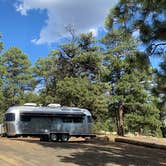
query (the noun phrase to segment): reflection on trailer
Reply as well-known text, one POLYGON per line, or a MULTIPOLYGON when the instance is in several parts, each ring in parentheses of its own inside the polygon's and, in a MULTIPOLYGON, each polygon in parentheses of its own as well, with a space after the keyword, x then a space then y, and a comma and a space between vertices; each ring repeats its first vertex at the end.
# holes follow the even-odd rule
POLYGON ((16 106, 8 109, 5 115, 5 120, 6 132, 7 136, 34 136, 42 138, 44 140, 58 141, 59 140, 64 141, 68 141, 68 140, 71 136, 80 137, 92 137, 96 136, 91 133, 92 125, 92 118, 90 113, 87 109, 83 109, 72 107, 45 107, 25 106, 16 106))

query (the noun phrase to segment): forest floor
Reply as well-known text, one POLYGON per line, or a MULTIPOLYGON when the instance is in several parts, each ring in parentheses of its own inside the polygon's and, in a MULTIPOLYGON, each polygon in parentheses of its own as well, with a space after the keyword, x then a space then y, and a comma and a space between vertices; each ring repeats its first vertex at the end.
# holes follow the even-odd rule
POLYGON ((10 139, 6 138, 0 138, 0 166, 79 166, 77 165, 84 166, 103 166, 122 165, 126 166, 141 165, 149 166, 154 165, 154 166, 161 165, 166 165, 166 150, 145 147, 143 146, 139 146, 123 143, 115 142, 111 140, 109 143, 107 139, 102 140, 98 139, 91 140, 77 139, 72 139, 67 143, 55 142, 57 143, 47 142, 43 142, 38 139, 34 138, 14 138, 10 139))

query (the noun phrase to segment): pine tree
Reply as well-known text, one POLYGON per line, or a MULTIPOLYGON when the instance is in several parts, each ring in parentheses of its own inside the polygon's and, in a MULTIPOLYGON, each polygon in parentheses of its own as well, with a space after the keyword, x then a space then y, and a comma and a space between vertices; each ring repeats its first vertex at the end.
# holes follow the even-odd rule
POLYGON ((164 106, 166 103, 166 54, 163 58, 163 62, 161 62, 160 67, 160 69, 157 73, 157 79, 156 83, 157 81, 157 86, 155 88, 157 94, 159 95, 161 104, 164 106))
MULTIPOLYGON (((151 70, 149 65, 149 61, 146 55, 137 51, 137 43, 130 35, 130 33, 125 33, 127 31, 115 30, 110 32, 109 32, 103 40, 103 43, 105 43, 107 48, 105 55, 105 64, 110 72, 105 76, 105 80, 111 84, 111 89, 110 93, 111 97, 110 106, 110 113, 115 119, 118 134, 122 136, 124 135, 124 126, 128 126, 128 131, 138 131, 140 134, 143 127, 145 131, 146 127, 151 129, 150 131, 151 133, 159 129, 160 125, 159 118, 159 112, 155 106, 150 104, 152 100, 151 96, 148 94, 150 91, 150 84, 149 82, 151 78, 151 70), (141 125, 145 119, 149 120, 148 117, 153 117, 153 116, 157 118, 155 122, 158 123, 148 122, 150 123, 145 122, 144 125, 141 125), (144 57, 144 67, 140 67, 141 61, 142 57, 144 57), (146 110, 148 104, 152 105, 151 106, 148 111, 143 112, 142 110, 146 110), (137 121, 133 120, 136 119, 137 119, 131 116, 133 115, 139 119, 137 121), (130 119, 131 117, 132 123, 128 123, 130 119), (124 115, 125 117, 125 125, 124 122, 124 115), (152 127, 152 124, 155 125, 155 127, 152 127)), ((155 119, 153 118, 152 121, 155 119)))
POLYGON ((86 77, 90 82, 99 81, 100 77, 99 79, 102 69, 102 64, 100 54, 98 51, 98 47, 95 46, 95 40, 91 32, 87 34, 81 34, 77 37, 72 38, 70 42, 64 43, 60 45, 58 49, 52 51, 46 58, 42 59, 40 58, 37 62, 34 68, 34 73, 36 73, 40 85, 44 87, 41 91, 42 98, 46 99, 44 104, 48 104, 50 102, 56 102, 57 100, 56 96, 57 92, 57 86, 58 82, 62 80, 62 81, 67 77, 80 78, 84 78, 86 77))
POLYGON ((160 65, 160 69, 157 72, 155 76, 155 85, 153 91, 155 96, 156 95, 158 98, 157 103, 158 107, 160 110, 160 117, 162 124, 162 133, 165 138, 166 136, 166 54, 164 57, 163 55, 163 60, 160 65))
POLYGON ((19 98, 20 96, 24 94, 24 92, 33 90, 35 85, 35 81, 32 76, 31 65, 29 60, 27 56, 18 48, 9 48, 6 52, 5 51, 1 57, 1 64, 5 71, 2 77, 3 79, 3 94, 6 99, 6 107, 8 107, 12 105, 18 104, 20 103, 19 98))
POLYGON ((108 112, 108 104, 109 98, 107 94, 106 96, 106 93, 110 87, 107 83, 92 83, 86 78, 80 78, 66 77, 65 79, 58 82, 57 87, 57 91, 56 93, 60 103, 63 105, 71 106, 75 106, 89 109, 95 118, 97 118, 97 120, 102 120, 107 116, 108 112))
POLYGON ((161 55, 162 53, 166 51, 165 49, 166 43, 166 12, 165 14, 166 6, 166 1, 162 0, 136 0, 138 1, 132 0, 129 1, 125 0, 120 0, 118 3, 110 13, 107 18, 106 21, 106 25, 109 30, 113 29, 116 27, 125 29, 126 31, 131 33, 135 32, 139 33, 139 38, 144 44, 145 47, 146 45, 148 55, 157 54, 161 55))

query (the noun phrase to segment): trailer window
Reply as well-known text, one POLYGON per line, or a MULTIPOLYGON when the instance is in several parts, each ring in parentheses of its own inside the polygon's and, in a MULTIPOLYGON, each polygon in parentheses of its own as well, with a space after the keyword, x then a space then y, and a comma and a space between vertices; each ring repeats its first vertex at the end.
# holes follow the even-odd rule
POLYGON ((62 119, 64 123, 72 123, 72 118, 66 117, 62 119))
POLYGON ((76 123, 82 123, 83 122, 83 118, 73 118, 73 122, 76 123))
POLYGON ((31 117, 29 116, 21 115, 20 118, 20 120, 26 122, 31 121, 31 117))
POLYGON ((5 121, 15 121, 15 114, 13 113, 9 113, 5 114, 5 121))
POLYGON ((83 122, 83 118, 79 117, 64 117, 63 120, 64 123, 73 123, 71 122, 76 123, 82 123, 83 122))

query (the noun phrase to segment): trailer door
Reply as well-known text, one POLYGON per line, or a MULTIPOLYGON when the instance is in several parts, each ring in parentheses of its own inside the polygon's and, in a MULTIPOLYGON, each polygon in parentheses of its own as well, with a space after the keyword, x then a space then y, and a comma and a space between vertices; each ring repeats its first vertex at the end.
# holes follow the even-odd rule
POLYGON ((52 132, 56 132, 61 133, 62 131, 62 119, 59 117, 52 117, 51 120, 51 124, 50 131, 52 132))

